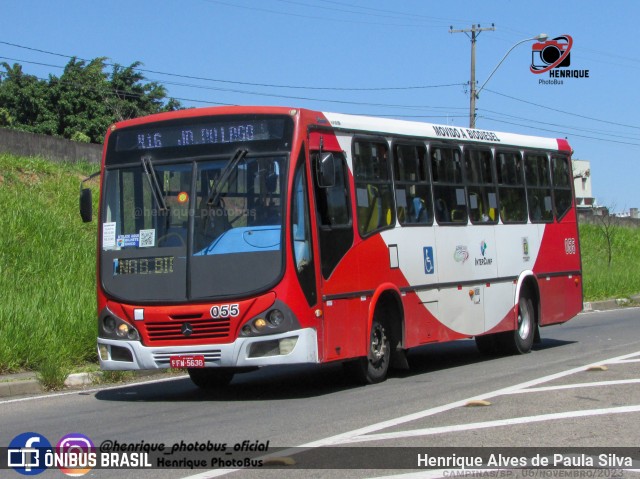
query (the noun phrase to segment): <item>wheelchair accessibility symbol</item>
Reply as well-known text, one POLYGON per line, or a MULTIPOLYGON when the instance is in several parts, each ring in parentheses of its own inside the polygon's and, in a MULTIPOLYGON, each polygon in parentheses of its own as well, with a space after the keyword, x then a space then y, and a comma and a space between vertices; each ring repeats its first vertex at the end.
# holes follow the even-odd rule
POLYGON ((434 274, 435 268, 433 257, 433 247, 423 247, 424 261, 424 266, 425 274, 434 274))

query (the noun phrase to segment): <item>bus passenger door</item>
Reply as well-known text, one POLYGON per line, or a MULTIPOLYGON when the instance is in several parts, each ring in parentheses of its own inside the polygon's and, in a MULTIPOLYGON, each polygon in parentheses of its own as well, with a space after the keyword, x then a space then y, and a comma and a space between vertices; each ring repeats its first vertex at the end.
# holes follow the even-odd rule
MULTIPOLYGON (((348 170, 344 156, 333 136, 335 143, 334 151, 311 151, 311 165, 314 179, 321 272, 321 287, 323 307, 324 353, 324 360, 334 360, 353 356, 356 348, 354 338, 364 337, 364 330, 360 331, 357 319, 360 315, 353 308, 360 309, 361 303, 360 298, 349 297, 349 293, 353 286, 353 265, 349 266, 342 262, 353 244, 354 236, 349 191, 348 170)), ((325 141, 325 146, 332 142, 325 141)))

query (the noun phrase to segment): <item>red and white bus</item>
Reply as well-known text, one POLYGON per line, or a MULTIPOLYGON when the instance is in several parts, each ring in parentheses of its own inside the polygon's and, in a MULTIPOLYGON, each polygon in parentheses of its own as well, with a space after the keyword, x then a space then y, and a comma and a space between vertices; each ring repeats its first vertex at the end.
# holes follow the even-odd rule
MULTIPOLYGON (((235 373, 271 365, 344 361, 360 381, 371 383, 385 380, 390 363, 406 364, 406 351, 430 343, 474 337, 481 352, 528 353, 539 336, 540 327, 567 321, 582 310, 582 274, 568 141, 448 126, 278 107, 224 107, 184 110, 116 123, 107 132, 102 163, 97 275, 100 366, 106 370, 187 368, 194 383, 203 388, 227 384, 235 373)), ((91 212, 86 192, 80 202, 86 220, 91 212)))

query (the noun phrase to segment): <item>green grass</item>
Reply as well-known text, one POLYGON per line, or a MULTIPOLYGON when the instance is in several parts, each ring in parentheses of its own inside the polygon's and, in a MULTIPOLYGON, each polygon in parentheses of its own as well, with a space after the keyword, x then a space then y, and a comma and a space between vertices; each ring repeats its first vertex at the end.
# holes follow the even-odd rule
POLYGON ((611 298, 623 298, 640 293, 640 232, 640 228, 616 226, 612 250, 612 260, 611 267, 608 266, 606 241, 601 226, 582 224, 580 228, 585 300, 593 301, 611 298))
POLYGON ((38 158, 20 158, 5 154, 0 155, 0 372, 10 372, 22 369, 52 371, 50 364, 77 364, 96 360, 95 343, 96 329, 95 267, 96 223, 83 224, 79 216, 78 200, 80 180, 98 168, 87 163, 71 164, 55 163, 38 158))
MULTIPOLYGON (((41 380, 52 388, 58 388, 68 372, 97 361, 95 345, 97 332, 95 287, 96 241, 96 222, 85 224, 80 219, 78 209, 79 184, 82 179, 96 170, 98 166, 85 163, 72 164, 56 163, 37 158, 20 158, 0 153, 0 373, 22 370, 37 370, 41 380)), ((600 228, 590 225, 581 225, 580 229, 584 274, 585 301, 609 298, 626 297, 640 292, 640 275, 636 273, 640 268, 640 228, 618 228, 615 240, 612 268, 607 267, 605 240, 600 228)), ((94 179, 94 200, 98 197, 94 179)), ((117 373, 113 379, 121 378, 117 373)))

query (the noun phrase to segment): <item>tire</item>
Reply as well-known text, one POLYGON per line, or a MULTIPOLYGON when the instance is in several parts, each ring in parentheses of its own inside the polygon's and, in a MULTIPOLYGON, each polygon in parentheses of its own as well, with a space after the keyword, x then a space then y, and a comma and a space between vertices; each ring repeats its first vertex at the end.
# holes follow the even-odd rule
POLYGON ((386 379, 391 358, 391 344, 387 333, 388 329, 383 321, 376 312, 373 319, 368 349, 368 356, 346 363, 345 366, 355 381, 361 384, 373 384, 382 382, 386 379))
POLYGON ((514 331, 503 333, 502 341, 505 352, 513 354, 525 354, 530 352, 532 348, 534 340, 536 328, 536 323, 535 314, 532 301, 526 292, 523 292, 519 298, 518 307, 517 323, 514 331))
POLYGON ((212 368, 191 368, 187 370, 190 378, 195 385, 204 390, 210 390, 223 388, 229 384, 233 378, 234 372, 226 369, 212 368))

